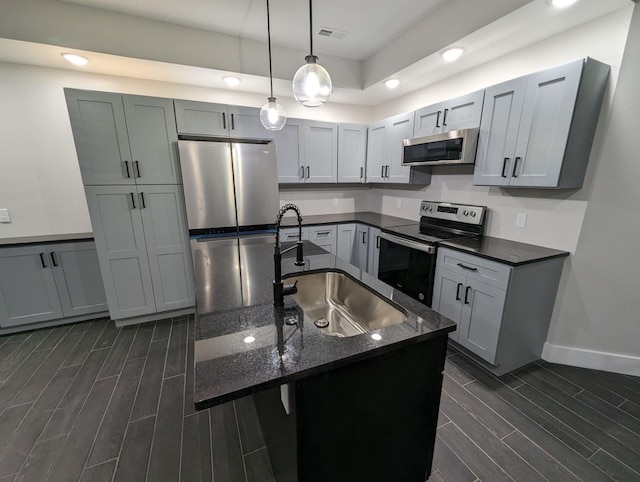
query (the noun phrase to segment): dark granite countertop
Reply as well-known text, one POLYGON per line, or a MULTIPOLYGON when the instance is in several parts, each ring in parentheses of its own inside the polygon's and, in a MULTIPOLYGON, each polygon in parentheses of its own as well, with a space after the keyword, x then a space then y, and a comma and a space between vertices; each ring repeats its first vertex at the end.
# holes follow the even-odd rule
POLYGON ((41 235, 5 238, 0 238, 0 246, 8 246, 26 244, 44 243, 63 242, 93 241, 93 233, 70 233, 68 234, 59 234, 41 235))
POLYGON ((346 338, 329 337, 313 324, 290 297, 285 297, 285 308, 277 308, 272 305, 273 244, 257 243, 246 245, 225 243, 218 248, 214 245, 194 251, 196 270, 206 270, 206 285, 197 287, 196 307, 195 370, 195 408, 203 409, 265 389, 287 383, 359 360, 373 357, 397 348, 447 334, 456 329, 453 322, 364 272, 305 241, 305 266, 295 267, 293 252, 282 260, 283 273, 290 274, 324 268, 342 270, 407 311, 407 321, 377 331, 382 339, 374 340, 369 333, 346 338), (284 325, 281 335, 285 340, 285 355, 281 362, 276 345, 277 334, 276 320, 291 316, 298 317, 298 325, 284 325), (224 269, 213 260, 219 260, 229 267, 224 269), (250 343, 244 342, 249 335, 256 340, 250 343))
MULTIPOLYGON (((330 214, 324 215, 315 215, 303 216, 303 225, 341 224, 357 222, 380 228, 395 226, 414 224, 418 223, 418 220, 413 220, 371 212, 355 212, 353 213, 330 214)), ((283 217, 282 227, 288 227, 297 226, 296 218, 292 216, 283 217)))
POLYGON ((439 245, 445 247, 453 249, 514 266, 532 263, 550 259, 569 256, 569 252, 498 238, 487 236, 479 238, 464 238, 440 242, 439 245))

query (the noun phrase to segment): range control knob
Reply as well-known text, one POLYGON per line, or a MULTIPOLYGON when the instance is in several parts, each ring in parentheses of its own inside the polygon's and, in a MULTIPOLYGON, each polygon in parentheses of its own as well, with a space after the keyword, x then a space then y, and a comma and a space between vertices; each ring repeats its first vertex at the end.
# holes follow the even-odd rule
POLYGON ((464 210, 463 213, 464 216, 469 216, 469 212, 468 210, 464 210))
POLYGON ((426 208, 427 211, 431 212, 433 211, 433 207, 430 205, 429 204, 426 208))
POLYGON ((476 217, 476 213, 475 211, 471 211, 470 214, 472 218, 476 217))

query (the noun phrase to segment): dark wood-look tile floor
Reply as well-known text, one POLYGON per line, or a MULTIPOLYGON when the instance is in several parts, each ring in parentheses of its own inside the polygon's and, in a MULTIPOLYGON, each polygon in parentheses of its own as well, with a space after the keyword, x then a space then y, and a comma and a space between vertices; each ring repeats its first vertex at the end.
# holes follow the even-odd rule
MULTIPOLYGON (((178 318, 132 327, 118 328, 108 319, 0 337, 0 481, 168 481, 263 482, 274 480, 251 399, 244 399, 200 412, 193 409, 193 352, 194 320, 178 318)), ((544 363, 532 365, 499 379, 480 368, 452 348, 447 359, 433 469, 429 481, 598 481, 603 480, 640 481, 640 378, 544 363)))

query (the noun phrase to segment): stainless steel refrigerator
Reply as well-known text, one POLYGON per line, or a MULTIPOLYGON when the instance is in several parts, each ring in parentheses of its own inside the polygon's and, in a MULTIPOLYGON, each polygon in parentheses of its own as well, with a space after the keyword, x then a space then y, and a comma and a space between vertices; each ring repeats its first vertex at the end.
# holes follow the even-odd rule
POLYGON ((264 144, 225 142, 202 140, 179 140, 178 144, 193 262, 196 280, 196 302, 200 313, 213 311, 217 299, 241 299, 246 306, 255 302, 249 288, 255 263, 242 254, 255 244, 274 244, 275 220, 279 207, 279 201, 275 147, 273 143, 264 144), (215 283, 218 273, 226 273, 225 279, 215 283), (214 294, 210 292, 213 286, 226 292, 214 294))

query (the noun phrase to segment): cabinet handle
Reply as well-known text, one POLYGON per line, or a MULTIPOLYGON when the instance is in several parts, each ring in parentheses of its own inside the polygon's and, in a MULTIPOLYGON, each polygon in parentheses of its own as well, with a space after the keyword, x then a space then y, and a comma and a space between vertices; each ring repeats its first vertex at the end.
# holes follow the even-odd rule
POLYGON ((385 165, 381 166, 381 178, 384 178, 384 174, 385 166, 383 166, 385 165))
POLYGON ((316 236, 326 236, 330 234, 330 231, 324 231, 322 232, 318 232, 317 231, 316 236))
POLYGON ((58 262, 57 262, 55 257, 55 253, 56 252, 52 251, 50 253, 51 260, 54 267, 58 267, 58 262))
POLYGON ((501 177, 505 178, 507 177, 505 172, 506 170, 507 163, 509 159, 508 157, 505 157, 503 161, 503 164, 501 173, 501 177))
POLYGON ((516 173, 518 162, 520 159, 521 161, 521 157, 515 157, 513 169, 512 173, 512 177, 518 177, 516 174, 516 173))
POLYGON ((141 208, 146 208, 146 204, 144 194, 144 192, 140 192, 140 200, 141 208))
POLYGON ((288 234, 286 235, 287 239, 298 239, 298 235, 296 234, 288 234))
POLYGON ((446 120, 449 108, 448 110, 448 108, 444 110, 443 121, 442 125, 444 128, 447 124, 446 125, 446 120))
POLYGON ((386 177, 388 178, 390 177, 389 175, 390 167, 388 164, 386 167, 386 177))
POLYGON ((465 295, 464 304, 469 304, 469 295, 470 291, 472 288, 471 286, 467 286, 467 287, 465 290, 465 295))
POLYGON ((362 167, 360 167, 360 179, 363 179, 364 175, 364 168, 362 167))
POLYGON ((48 267, 45 261, 45 258, 44 253, 40 252, 39 255, 41 262, 42 268, 46 268, 48 267))
POLYGON ((222 115, 223 129, 227 130, 225 129, 227 128, 226 126, 226 115, 223 111, 222 115))
POLYGON ((231 118, 231 130, 235 130, 234 114, 232 113, 230 114, 231 118))
POLYGON ((376 248, 379 249, 380 249, 380 236, 376 236, 376 248))
POLYGON ((306 176, 308 180, 310 177, 310 167, 308 166, 306 166, 307 176, 306 176))
POLYGON ((136 160, 135 163, 136 171, 138 179, 139 178, 141 177, 139 165, 139 161, 136 160))
POLYGON ((461 263, 458 263, 457 265, 462 268, 467 270, 474 271, 478 271, 478 268, 474 267, 470 267, 465 265, 461 263))
POLYGON ((124 161, 123 163, 125 167, 126 174, 126 178, 131 178, 129 167, 129 163, 128 161, 124 161))
POLYGON ((134 194, 133 192, 130 192, 130 197, 132 205, 132 209, 136 209, 135 199, 134 194))
POLYGON ((301 171, 300 178, 303 179, 304 179, 305 175, 304 177, 304 166, 302 166, 300 167, 301 171))
POLYGON ((460 301, 461 300, 460 295, 460 288, 463 287, 463 283, 458 283, 456 293, 456 301, 460 301))
POLYGON ((442 127, 439 124, 440 116, 441 112, 439 109, 437 112, 436 126, 437 128, 442 127))
POLYGON ((364 230, 362 233, 362 244, 366 244, 366 233, 364 230))

